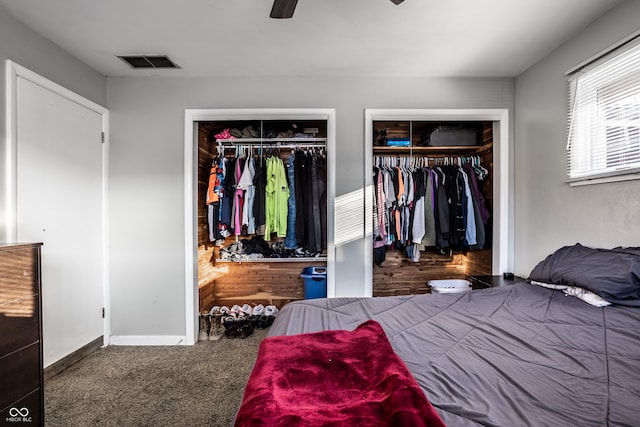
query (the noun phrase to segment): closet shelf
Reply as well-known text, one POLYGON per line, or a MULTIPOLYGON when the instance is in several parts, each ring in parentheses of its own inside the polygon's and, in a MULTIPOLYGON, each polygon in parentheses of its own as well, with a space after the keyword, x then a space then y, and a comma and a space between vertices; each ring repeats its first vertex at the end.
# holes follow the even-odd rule
POLYGON ((432 153, 457 152, 472 153, 482 151, 486 149, 486 146, 460 146, 420 147, 373 147, 373 154, 394 153, 405 153, 403 154, 412 153, 432 153))
POLYGON ((327 256, 321 256, 319 257, 310 257, 288 258, 261 258, 257 259, 237 260, 231 260, 216 258, 214 263, 285 263, 318 262, 327 262, 327 256))

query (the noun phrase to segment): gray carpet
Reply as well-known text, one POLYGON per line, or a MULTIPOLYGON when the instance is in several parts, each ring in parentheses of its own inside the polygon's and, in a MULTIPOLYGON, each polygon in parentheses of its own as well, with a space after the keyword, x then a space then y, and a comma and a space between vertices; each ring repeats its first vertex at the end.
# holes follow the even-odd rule
POLYGON ((258 346, 268 330, 257 330, 246 339, 225 339, 200 342, 193 346, 149 347, 132 347, 112 346, 97 350, 69 368, 45 382, 45 418, 47 427, 64 426, 193 426, 200 425, 229 427, 241 402, 245 386, 257 356, 258 346))

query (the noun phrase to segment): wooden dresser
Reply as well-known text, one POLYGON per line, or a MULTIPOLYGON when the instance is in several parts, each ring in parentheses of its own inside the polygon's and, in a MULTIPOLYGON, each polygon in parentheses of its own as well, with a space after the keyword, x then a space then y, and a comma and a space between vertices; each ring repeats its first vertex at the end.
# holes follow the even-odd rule
POLYGON ((44 425, 42 336, 41 303, 40 257, 41 244, 0 244, 0 421, 1 425, 44 425))

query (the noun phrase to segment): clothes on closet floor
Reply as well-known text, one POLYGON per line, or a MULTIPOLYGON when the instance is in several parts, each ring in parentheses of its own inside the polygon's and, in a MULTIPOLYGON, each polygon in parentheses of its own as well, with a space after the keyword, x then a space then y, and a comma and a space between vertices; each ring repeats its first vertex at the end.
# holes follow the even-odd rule
POLYGON ((283 241, 276 241, 271 245, 259 236, 254 236, 250 239, 240 239, 227 246, 220 249, 220 259, 230 261, 240 262, 245 261, 253 261, 268 258, 274 259, 275 258, 312 258, 317 257, 321 254, 310 252, 299 247, 296 249, 286 249, 283 241))
POLYGON ((237 156, 227 157, 219 154, 214 160, 211 168, 206 198, 208 219, 209 240, 221 246, 225 238, 231 235, 242 236, 254 235, 263 236, 268 242, 272 237, 284 239, 284 249, 289 250, 301 249, 301 253, 314 255, 326 249, 326 163, 324 156, 314 151, 297 149, 286 158, 286 165, 279 156, 244 156, 241 149, 237 156))
POLYGON ((486 177, 488 171, 480 165, 479 158, 475 157, 448 159, 447 164, 431 167, 417 167, 415 163, 428 164, 428 161, 417 161, 410 159, 377 158, 374 170, 374 261, 376 265, 381 265, 385 258, 386 250, 392 248, 403 250, 409 258, 416 262, 420 260, 420 252, 429 248, 436 248, 442 250, 473 250, 482 249, 487 241, 487 227, 490 215, 478 182, 486 177))

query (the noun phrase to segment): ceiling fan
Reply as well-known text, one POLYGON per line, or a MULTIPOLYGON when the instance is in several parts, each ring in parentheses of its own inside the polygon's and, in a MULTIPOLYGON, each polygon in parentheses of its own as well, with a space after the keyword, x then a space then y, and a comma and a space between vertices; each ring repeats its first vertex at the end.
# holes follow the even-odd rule
MULTIPOLYGON (((282 19, 291 18, 295 10, 298 0, 274 0, 273 6, 270 15, 271 18, 282 19)), ((405 0, 390 0, 397 6, 405 0)))

